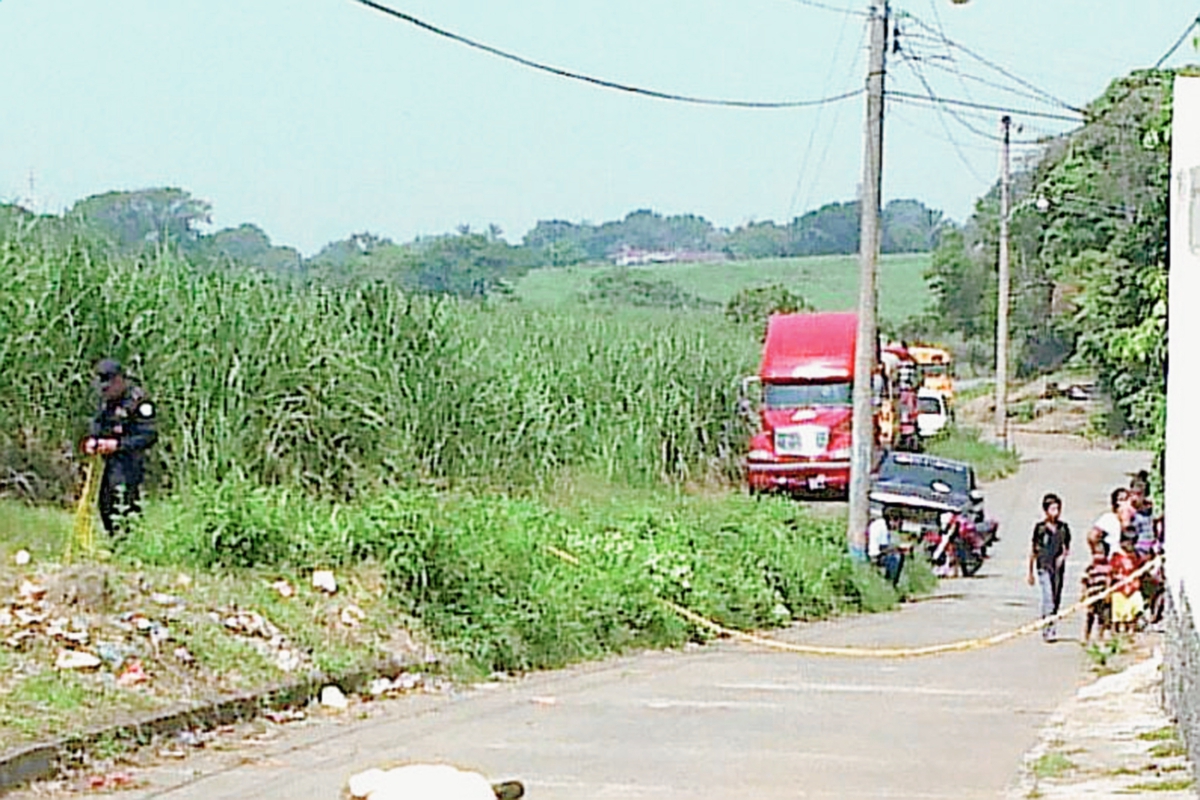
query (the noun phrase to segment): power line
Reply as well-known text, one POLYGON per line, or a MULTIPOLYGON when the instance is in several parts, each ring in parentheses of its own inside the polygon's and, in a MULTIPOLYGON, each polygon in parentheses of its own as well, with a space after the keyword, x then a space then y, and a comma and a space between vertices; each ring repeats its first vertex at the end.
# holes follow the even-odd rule
POLYGON ((865 18, 870 17, 867 12, 845 8, 821 2, 817 0, 792 0, 792 2, 811 7, 843 14, 849 16, 857 16, 865 18))
POLYGON ((901 12, 902 16, 912 20, 942 42, 963 52, 976 60, 1026 88, 1036 93, 1043 98, 1070 111, 1082 114, 1083 110, 1042 89, 982 55, 959 43, 950 39, 916 16, 908 12, 901 12))
POLYGON ((781 109, 819 106, 851 98, 863 93, 864 89, 858 89, 834 96, 805 100, 775 101, 758 101, 711 98, 677 94, 639 87, 584 74, 542 63, 469 38, 439 27, 406 13, 371 0, 352 0, 362 5, 408 23, 426 31, 458 43, 519 64, 526 67, 562 77, 606 88, 653 98, 700 105, 760 109, 781 109))
MULTIPOLYGON (((796 204, 809 172, 810 157, 816 137, 822 121, 825 106, 821 106, 818 110, 809 135, 796 183, 789 204, 787 217, 789 222, 796 208, 796 204)), ((824 93, 828 92, 838 61, 848 22, 850 17, 846 16, 843 20, 821 91, 824 93)), ((866 36, 867 26, 865 22, 856 49, 855 66, 858 62, 857 53, 861 52, 862 43, 866 36)), ((841 105, 835 112, 833 131, 839 119, 841 105)), ((853 65, 847 74, 853 76, 853 65)), ((807 206, 808 197, 804 199, 807 206)), ((824 163, 823 157, 820 163, 824 163)))
MULTIPOLYGON (((1025 99, 1040 101, 1040 97, 1032 92, 1006 85, 975 75, 963 72, 958 63, 952 56, 945 57, 952 66, 947 66, 938 62, 935 57, 924 57, 916 55, 909 51, 909 56, 918 59, 924 64, 933 68, 956 75, 961 84, 969 80, 988 87, 1007 92, 1025 99)), ((968 98, 974 102, 974 98, 964 84, 964 91, 968 93, 968 98)))
POLYGON ((1153 68, 1158 70, 1164 62, 1170 58, 1184 41, 1193 28, 1200 24, 1200 15, 1198 15, 1185 29, 1178 39, 1168 50, 1155 64, 1153 68))
MULTIPOLYGON (((951 133, 945 119, 942 105, 937 105, 938 116, 941 124, 960 161, 972 176, 981 183, 988 184, 989 180, 980 175, 966 157, 957 141, 951 133)), ((914 74, 925 88, 931 100, 938 99, 914 60, 905 58, 904 62, 914 74)), ((978 133, 975 129, 963 120, 959 119, 960 124, 978 133)), ((948 108, 944 111, 953 116, 955 112, 948 108)))
POLYGON ((930 102, 1002 112, 1020 116, 1026 116, 1047 119, 1052 119, 1078 123, 1082 121, 1079 117, 1027 109, 1019 109, 996 105, 966 101, 954 98, 938 97, 933 100, 923 95, 890 90, 885 94, 889 96, 919 101, 930 102))

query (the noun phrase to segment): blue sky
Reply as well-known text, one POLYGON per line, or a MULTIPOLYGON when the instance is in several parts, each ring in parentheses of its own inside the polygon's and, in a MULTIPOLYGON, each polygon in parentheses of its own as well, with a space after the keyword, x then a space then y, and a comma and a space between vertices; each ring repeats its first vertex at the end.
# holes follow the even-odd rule
MULTIPOLYGON (((400 240, 495 222, 514 240, 542 218, 602 221, 645 206, 666 213, 694 212, 726 227, 757 219, 785 220, 826 201, 853 199, 860 181, 862 98, 821 108, 773 111, 694 107, 629 96, 540 74, 445 41, 346 0, 0 0, 0 200, 30 202, 40 211, 58 211, 84 196, 113 189, 177 185, 213 203, 216 226, 256 222, 278 242, 311 253, 327 242, 364 229, 400 240)), ((744 99, 790 99, 830 95, 863 85, 863 19, 784 0, 389 0, 389 4, 452 30, 551 64, 667 91, 744 99)), ((1077 106, 1097 95, 1112 77, 1156 61, 1200 8, 1183 0, 975 0, 958 7, 945 0, 904 0, 895 5, 1013 72, 1077 106)), ((997 146, 928 108, 890 104, 886 123, 885 198, 916 197, 961 219, 997 172, 997 146)), ((925 69, 938 94, 1054 111, 1052 107, 952 74, 953 69, 1005 85, 1009 81, 961 54, 951 63, 932 42, 901 39, 928 58, 925 69)), ((892 59, 893 89, 922 91, 908 67, 892 59)), ((1065 123, 1018 117, 1029 133, 1063 130, 1065 123)), ((1189 40, 1169 64, 1198 60, 1189 40)), ((996 113, 966 121, 994 132, 996 113)), ((866 2, 826 0, 827 4, 862 11, 866 2)))

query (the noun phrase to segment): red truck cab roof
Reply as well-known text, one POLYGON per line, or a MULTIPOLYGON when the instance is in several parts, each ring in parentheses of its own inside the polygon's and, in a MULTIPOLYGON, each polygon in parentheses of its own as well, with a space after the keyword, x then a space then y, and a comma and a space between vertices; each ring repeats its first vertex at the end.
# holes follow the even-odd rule
POLYGON ((777 314, 770 317, 758 376, 765 382, 848 381, 853 379, 857 325, 857 315, 851 311, 799 314, 777 314))

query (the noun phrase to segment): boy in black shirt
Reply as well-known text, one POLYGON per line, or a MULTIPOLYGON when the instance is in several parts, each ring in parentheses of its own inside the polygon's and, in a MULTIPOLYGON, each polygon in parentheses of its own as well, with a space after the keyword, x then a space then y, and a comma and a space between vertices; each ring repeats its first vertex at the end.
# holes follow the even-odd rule
MULTIPOLYGON (((1034 585, 1036 568, 1036 582, 1040 586, 1041 598, 1040 613, 1043 618, 1057 614, 1060 606, 1066 563, 1069 552, 1071 536, 1069 526, 1060 519, 1062 507, 1061 499, 1052 492, 1043 497, 1042 506, 1046 517, 1034 527, 1028 570, 1028 584, 1034 585)), ((1056 623, 1050 622, 1043 629, 1043 639, 1048 642, 1057 641, 1056 623)))

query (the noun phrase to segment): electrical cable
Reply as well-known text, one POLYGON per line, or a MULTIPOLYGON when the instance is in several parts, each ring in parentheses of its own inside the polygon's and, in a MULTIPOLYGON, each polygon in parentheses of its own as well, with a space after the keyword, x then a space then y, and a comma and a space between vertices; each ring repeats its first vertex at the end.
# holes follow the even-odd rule
POLYGON ((976 60, 1026 88, 1031 90, 1048 101, 1061 107, 1079 114, 1084 114, 1083 110, 1042 89, 982 55, 940 33, 927 23, 909 12, 900 12, 901 16, 912 20, 918 25, 926 29, 932 35, 947 45, 958 49, 976 60))
POLYGON ((1021 109, 983 103, 976 103, 953 98, 939 97, 932 101, 924 95, 888 90, 884 95, 918 101, 929 102, 1008 113, 1013 115, 1060 120, 1077 123, 1084 122, 1079 117, 1027 109, 1021 109))
POLYGON ((867 18, 871 15, 867 12, 840 7, 814 0, 792 0, 792 2, 811 7, 843 14, 849 16, 858 16, 867 18))
MULTIPOLYGON (((989 185, 993 182, 980 175, 966 157, 957 141, 953 136, 945 119, 946 114, 955 115, 954 111, 948 108, 943 109, 941 105, 937 105, 938 117, 941 124, 960 161, 970 174, 980 183, 989 185)), ((917 66, 915 60, 904 58, 904 62, 923 85, 930 98, 935 101, 938 99, 933 90, 917 66)), ((960 124, 973 131, 979 133, 974 128, 963 120, 959 119, 960 124)))
POLYGON ((1159 69, 1164 62, 1170 58, 1184 41, 1193 28, 1200 24, 1200 15, 1198 15, 1185 29, 1178 39, 1158 61, 1154 65, 1153 69, 1159 69))
MULTIPOLYGON (((796 208, 796 204, 809 172, 810 157, 817 133, 821 124, 825 107, 821 106, 817 111, 816 118, 811 128, 800 167, 800 171, 788 206, 787 221, 791 220, 796 208)), ((823 95, 828 92, 839 57, 849 18, 847 15, 843 20, 821 91, 823 95)), ((847 75, 853 75, 867 30, 867 24, 864 23, 856 49, 856 58, 847 75)), ((836 125, 840 118, 840 105, 834 119, 832 129, 836 131, 836 125)))
POLYGON ((782 109, 820 106, 851 98, 864 93, 865 89, 861 88, 838 95, 807 100, 767 101, 735 100, 684 95, 654 90, 600 78, 538 62, 455 33, 422 20, 416 17, 372 0, 352 0, 362 5, 408 23, 425 31, 532 69, 610 89, 658 99, 699 105, 759 109, 782 109))

